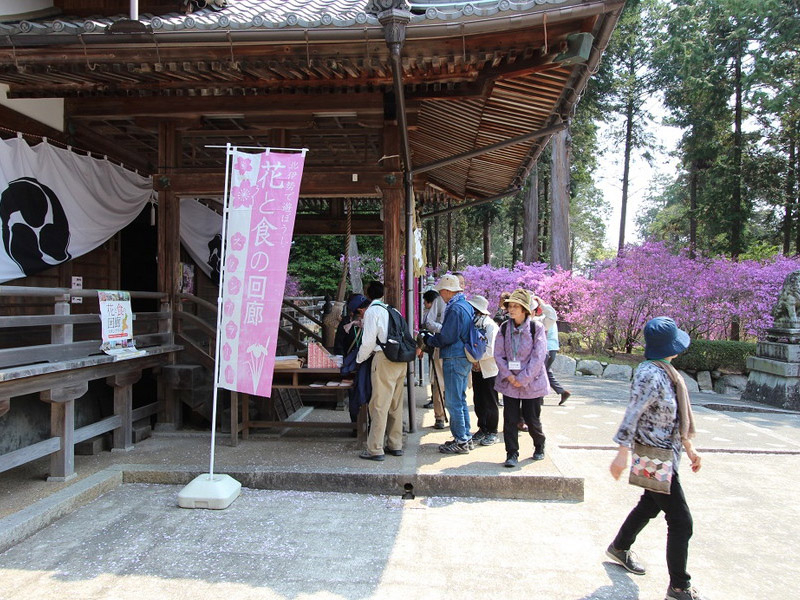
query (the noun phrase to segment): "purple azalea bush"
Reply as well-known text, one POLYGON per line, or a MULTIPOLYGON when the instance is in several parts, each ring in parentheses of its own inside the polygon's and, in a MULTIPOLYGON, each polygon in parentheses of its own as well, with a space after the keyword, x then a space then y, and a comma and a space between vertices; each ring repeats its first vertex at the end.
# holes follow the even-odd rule
POLYGON ((300 282, 298 278, 290 274, 287 274, 284 292, 284 297, 298 297, 304 295, 300 287, 300 282))
POLYGON ((754 339, 773 323, 771 312, 787 274, 800 268, 800 257, 775 256, 767 260, 748 260, 736 262, 724 257, 691 259, 687 253, 674 254, 661 242, 650 242, 637 246, 629 246, 616 258, 596 264, 585 276, 562 270, 551 271, 544 263, 517 263, 512 269, 472 266, 465 269, 467 294, 482 294, 489 300, 491 311, 496 310, 500 293, 522 287, 532 291, 553 305, 562 321, 568 322, 574 331, 582 335, 587 346, 595 350, 604 347, 630 352, 641 340, 642 328, 649 319, 661 315, 670 316, 695 339, 727 339, 732 321, 738 320, 742 337, 754 339))

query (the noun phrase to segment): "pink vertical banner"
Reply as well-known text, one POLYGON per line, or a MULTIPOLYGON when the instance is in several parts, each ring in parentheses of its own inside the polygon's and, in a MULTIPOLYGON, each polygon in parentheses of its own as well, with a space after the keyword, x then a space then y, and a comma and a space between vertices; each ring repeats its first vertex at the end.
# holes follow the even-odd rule
POLYGON ((268 151, 260 154, 232 151, 226 232, 225 262, 222 280, 222 310, 218 378, 218 387, 265 397, 270 396, 280 315, 300 186, 306 152, 289 154, 268 151))

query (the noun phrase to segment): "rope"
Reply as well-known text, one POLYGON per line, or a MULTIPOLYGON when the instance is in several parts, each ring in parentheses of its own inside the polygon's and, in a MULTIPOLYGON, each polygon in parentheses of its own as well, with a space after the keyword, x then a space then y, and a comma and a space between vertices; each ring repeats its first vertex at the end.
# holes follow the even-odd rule
POLYGON ((346 209, 346 236, 344 253, 343 270, 339 285, 337 296, 338 301, 344 301, 346 286, 346 280, 350 264, 350 259, 349 255, 352 232, 352 211, 351 200, 349 197, 346 201, 345 211, 346 209))
MULTIPOLYGON (((84 154, 91 158, 96 158, 100 154, 85 149, 72 146, 61 141, 36 134, 28 133, 14 130, 0 125, 0 131, 7 132, 13 134, 17 137, 24 137, 35 138, 51 145, 60 146, 69 151, 79 154, 84 154)), ((138 169, 132 166, 128 166, 123 162, 118 159, 110 159, 104 154, 105 158, 125 169, 139 173, 138 169)))

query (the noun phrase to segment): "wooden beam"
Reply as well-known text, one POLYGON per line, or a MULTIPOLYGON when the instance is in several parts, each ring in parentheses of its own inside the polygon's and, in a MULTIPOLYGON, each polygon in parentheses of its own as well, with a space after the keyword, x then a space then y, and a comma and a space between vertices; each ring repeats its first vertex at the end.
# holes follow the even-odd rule
POLYGON ((112 139, 99 135, 82 124, 74 128, 73 137, 73 144, 77 147, 90 151, 94 154, 103 154, 122 163, 126 166, 133 169, 137 169, 145 173, 149 173, 152 167, 149 163, 146 156, 127 150, 124 146, 114 142, 112 139))
MULTIPOLYGON (((375 188, 388 185, 389 181, 400 181, 401 173, 390 171, 363 170, 357 166, 345 171, 325 168, 317 170, 307 169, 303 174, 300 191, 300 197, 381 197, 380 192, 375 188), (353 174, 357 175, 357 181, 353 181, 353 174)), ((177 169, 173 172, 154 176, 154 188, 158 191, 169 191, 178 196, 222 196, 224 191, 224 171, 201 172, 177 169)))
POLYGON ((65 100, 65 113, 73 118, 111 119, 121 116, 174 117, 185 117, 239 114, 250 116, 258 115, 276 117, 304 114, 346 112, 383 113, 383 93, 366 93, 340 94, 273 94, 260 96, 166 97, 155 97, 69 98, 65 100))
POLYGON ((68 140, 65 133, 40 122, 34 119, 16 111, 4 105, 0 105, 0 122, 5 128, 44 137, 67 144, 68 140))
MULTIPOLYGON (((326 235, 331 234, 346 235, 346 219, 332 219, 324 216, 298 215, 295 222, 294 235, 326 235)), ((351 223, 351 234, 356 235, 383 235, 383 224, 378 216, 353 216, 351 223)))

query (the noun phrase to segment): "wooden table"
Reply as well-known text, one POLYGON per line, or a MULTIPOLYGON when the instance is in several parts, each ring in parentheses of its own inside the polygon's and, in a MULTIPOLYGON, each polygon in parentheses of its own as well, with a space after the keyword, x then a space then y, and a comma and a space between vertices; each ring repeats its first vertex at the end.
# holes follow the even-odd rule
MULTIPOLYGON (((338 368, 305 368, 275 369, 273 376, 271 402, 275 403, 277 390, 316 391, 334 393, 339 404, 346 405, 345 400, 346 392, 352 387, 352 383, 346 386, 335 386, 311 387, 312 383, 326 381, 340 381, 344 378, 338 368)), ((357 428, 357 423, 344 422, 338 423, 277 420, 279 421, 251 420, 249 414, 249 402, 247 398, 241 401, 241 424, 239 420, 240 402, 239 395, 247 396, 236 392, 231 392, 231 441, 233 446, 238 445, 238 433, 242 432, 242 439, 249 439, 249 428, 286 427, 304 428, 351 429, 357 428)), ((361 428, 357 429, 361 435, 361 428)), ((362 428, 366 427, 365 423, 362 428)))

